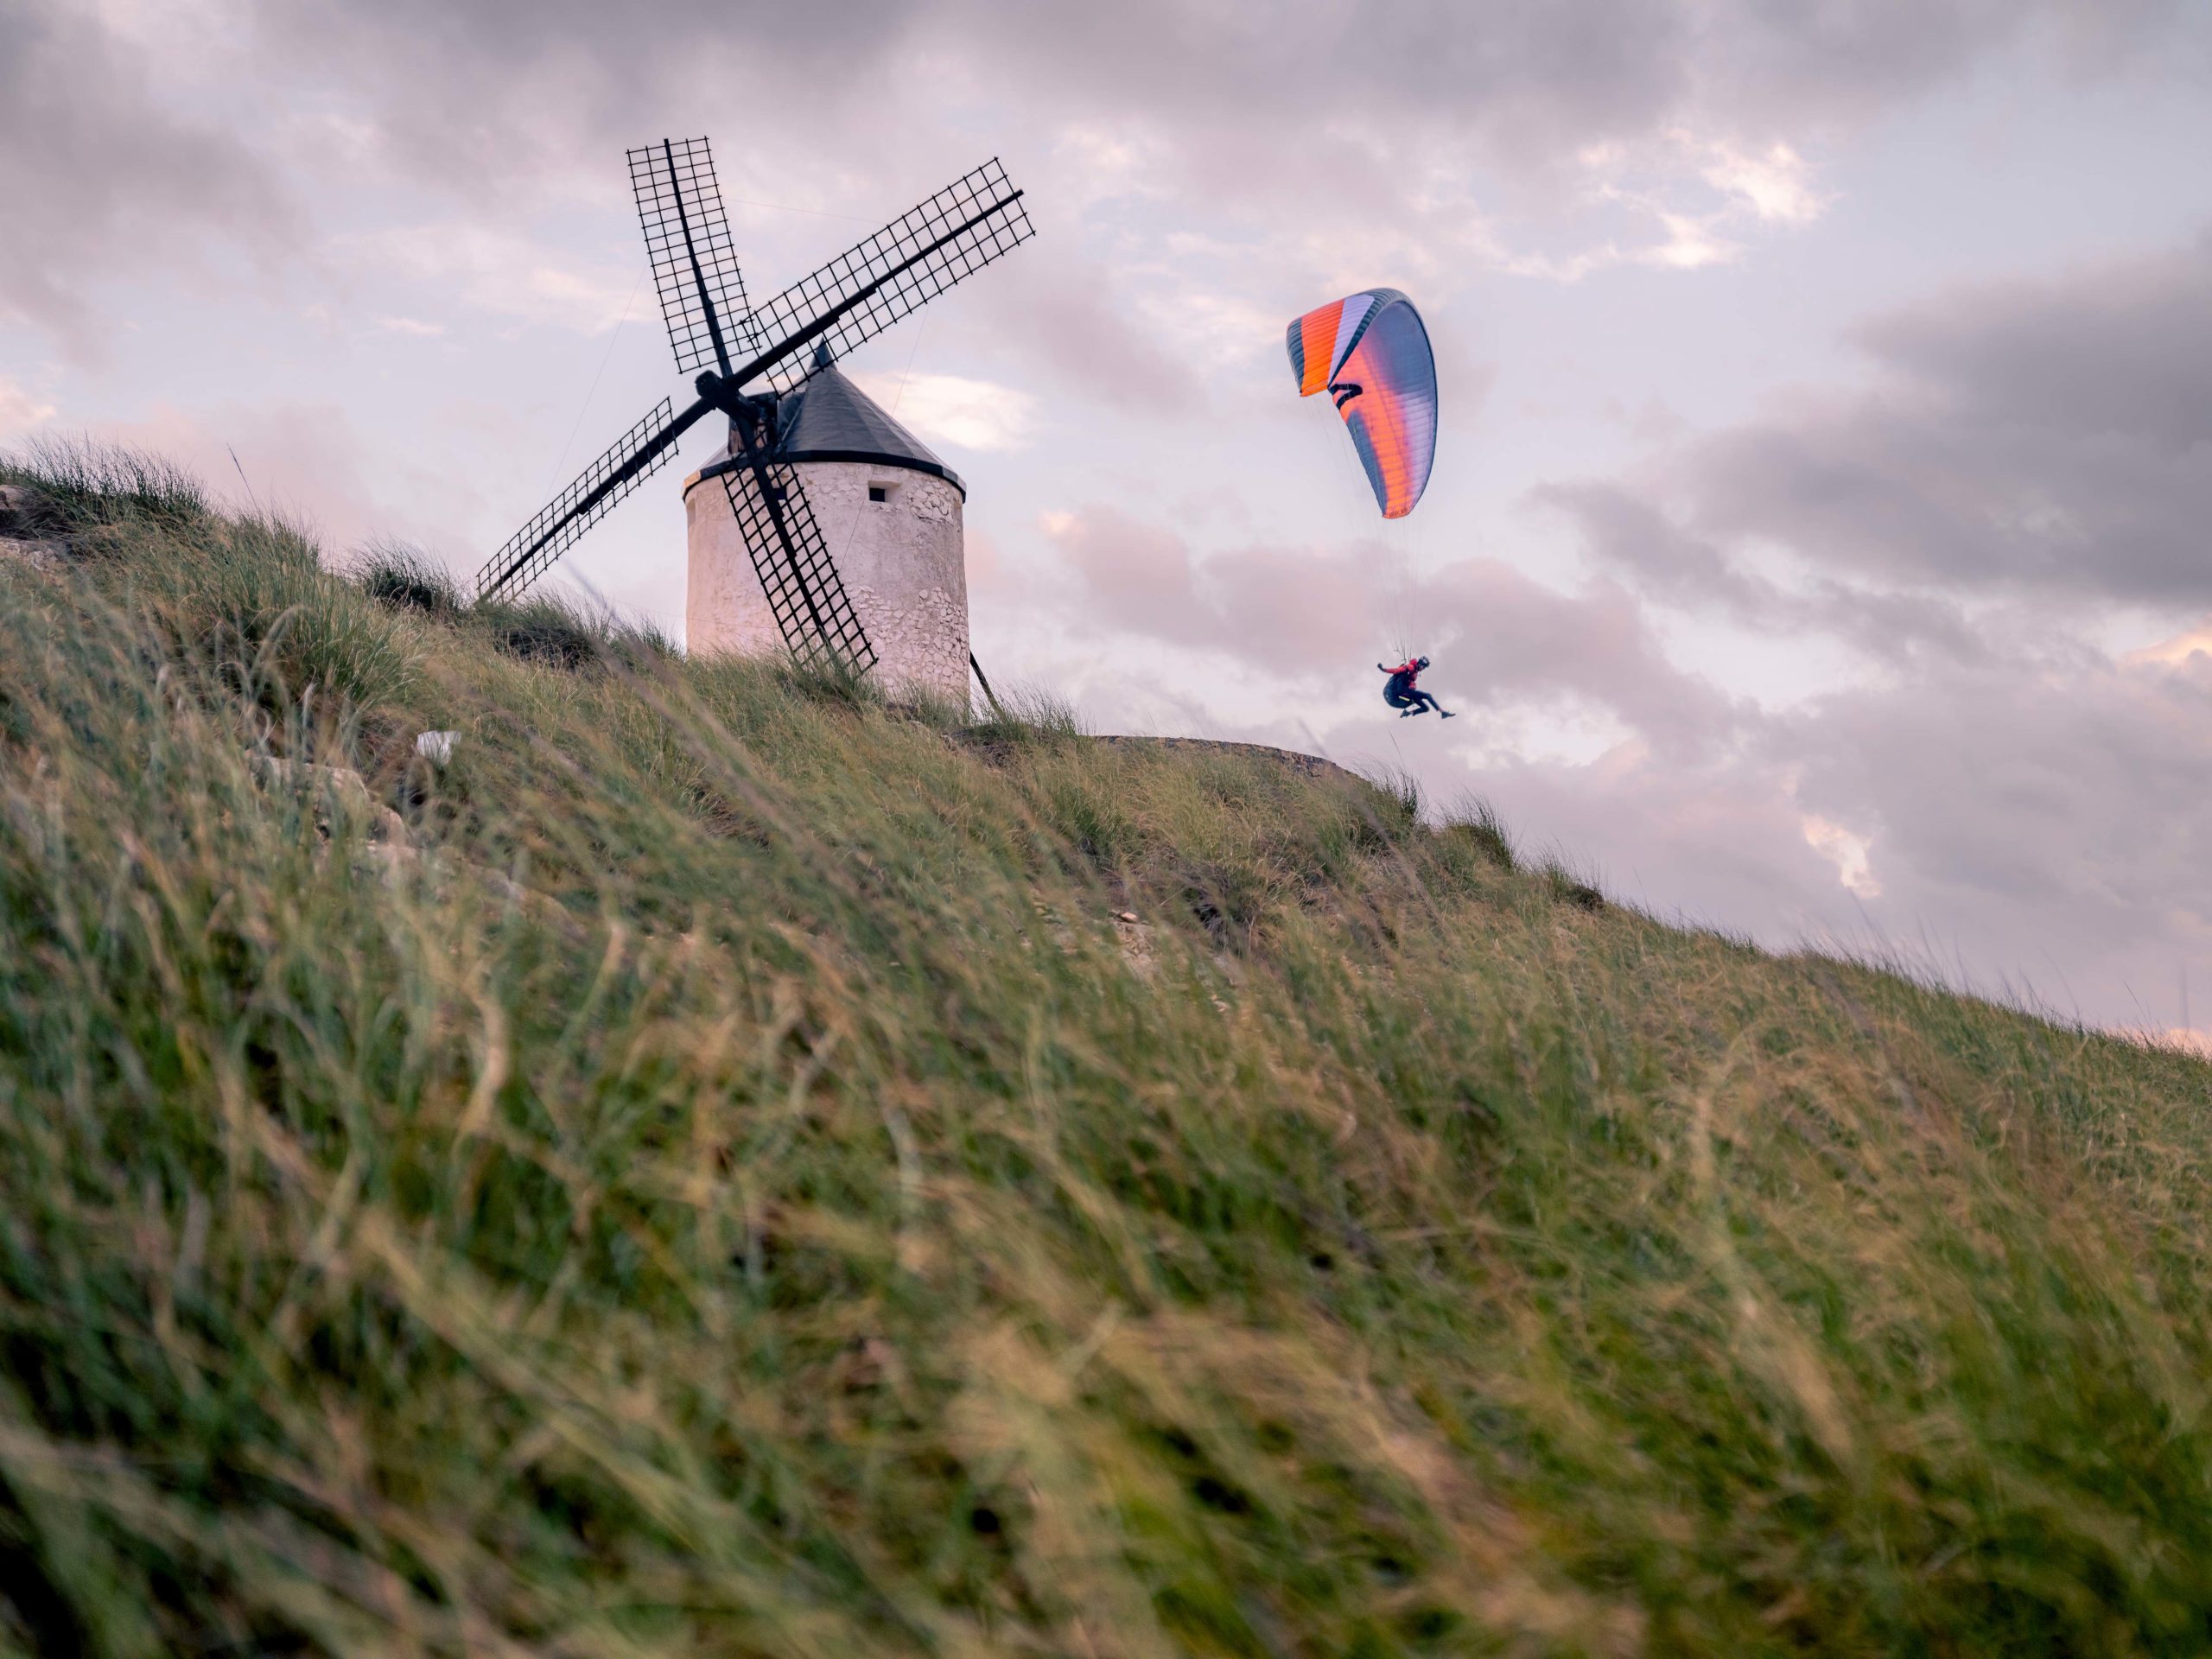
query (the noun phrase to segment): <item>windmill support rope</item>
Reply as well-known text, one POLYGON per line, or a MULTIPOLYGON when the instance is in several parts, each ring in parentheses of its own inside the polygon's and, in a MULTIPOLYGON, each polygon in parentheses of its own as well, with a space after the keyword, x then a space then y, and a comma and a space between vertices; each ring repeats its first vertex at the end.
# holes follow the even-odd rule
POLYGON ((1004 718, 1005 712, 971 648, 969 653, 969 664, 995 713, 1004 718))

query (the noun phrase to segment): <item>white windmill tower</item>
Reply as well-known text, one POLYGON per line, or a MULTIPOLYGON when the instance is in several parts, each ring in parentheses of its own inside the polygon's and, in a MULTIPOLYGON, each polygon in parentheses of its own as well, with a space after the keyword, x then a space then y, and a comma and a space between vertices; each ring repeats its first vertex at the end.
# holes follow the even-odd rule
POLYGON ((680 435, 715 410, 730 419, 726 454, 685 482, 689 550, 687 639, 695 652, 785 651, 804 664, 843 664, 896 690, 918 690, 965 702, 969 667, 961 480, 837 368, 836 359, 1033 234, 1017 191, 995 160, 971 172, 755 311, 748 308, 706 140, 671 141, 628 153, 632 181, 660 301, 680 371, 696 374, 696 400, 679 414, 666 399, 504 546, 478 575, 480 597, 517 596, 602 516, 671 456, 680 435))
MULTIPOLYGON (((806 383, 781 400, 771 454, 798 478, 833 552, 836 569, 857 621, 875 653, 874 674, 889 689, 964 702, 971 664, 964 566, 964 483, 939 458, 837 368, 823 347, 806 383)), ((686 623, 688 647, 695 653, 767 654, 785 650, 784 629, 734 515, 727 510, 721 476, 749 463, 740 448, 685 480, 689 547, 686 623)))

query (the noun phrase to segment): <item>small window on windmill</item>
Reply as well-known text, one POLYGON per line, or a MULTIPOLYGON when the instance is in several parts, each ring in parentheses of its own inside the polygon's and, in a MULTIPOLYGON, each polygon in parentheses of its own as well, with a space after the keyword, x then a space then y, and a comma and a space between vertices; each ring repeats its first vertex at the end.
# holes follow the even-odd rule
POLYGON ((868 500, 877 505, 890 501, 893 486, 887 483, 872 482, 868 486, 868 500))

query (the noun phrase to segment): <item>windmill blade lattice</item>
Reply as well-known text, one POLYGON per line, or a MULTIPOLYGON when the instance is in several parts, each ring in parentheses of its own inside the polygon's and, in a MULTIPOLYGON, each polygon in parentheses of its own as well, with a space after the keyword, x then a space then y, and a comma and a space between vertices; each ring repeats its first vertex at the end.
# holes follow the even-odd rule
POLYGON ((747 297, 707 139, 671 140, 626 152, 636 201, 661 308, 680 372, 711 366, 728 373, 731 358, 750 355, 747 297))
POLYGON ((803 665, 819 668, 842 664, 858 673, 874 665, 877 656, 855 613, 794 467, 760 460, 734 466, 721 477, 755 571, 788 649, 803 665))
POLYGON ((671 400, 665 399, 524 525, 478 573, 476 585, 479 598, 517 597, 590 527, 674 455, 676 439, 690 423, 677 423, 671 400))
POLYGON ((759 365, 766 383, 779 391, 790 390, 811 373, 815 342, 827 343, 833 357, 841 357, 1034 235, 1029 219, 1001 163, 993 158, 760 308, 748 326, 755 349, 774 353, 759 365))

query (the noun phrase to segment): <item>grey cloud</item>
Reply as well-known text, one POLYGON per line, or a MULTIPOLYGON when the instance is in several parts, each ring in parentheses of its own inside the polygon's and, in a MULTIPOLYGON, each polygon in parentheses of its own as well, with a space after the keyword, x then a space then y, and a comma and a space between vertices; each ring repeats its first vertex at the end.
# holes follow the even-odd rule
MULTIPOLYGON (((1396 263, 1463 259, 1483 245, 1468 206, 1433 195, 1438 168, 1541 177, 1603 144, 1643 145, 1683 126, 1727 135, 1797 137, 1910 96, 2030 34, 2079 35, 2094 16, 2111 38, 2171 38, 2179 0, 2092 6, 2085 0, 1888 0, 1776 7, 1759 0, 1560 0, 1549 5, 1467 5, 1447 0, 1356 8, 1316 0, 1263 8, 1138 0, 1116 7, 1033 4, 1023 0, 853 0, 800 7, 763 0, 674 0, 622 8, 591 0, 244 0, 245 38, 261 90, 291 102, 303 132, 331 116, 370 149, 340 156, 307 143, 286 159, 302 187, 370 156, 492 213, 518 214, 617 182, 608 169, 620 146, 664 130, 716 133, 730 194, 828 200, 888 215, 902 202, 855 200, 856 168, 935 181, 986 147, 1007 149, 1046 199, 1075 200, 1096 181, 1096 157, 1056 148, 1077 130, 1133 147, 1143 189, 1172 195, 1226 226, 1309 226, 1340 246, 1370 239, 1396 263)), ((78 289, 140 237, 207 229, 272 251, 285 244, 283 195, 271 168, 242 138, 176 113, 134 50, 49 0, 0 18, 0 184, 32 234, 0 256, 0 300, 48 325, 88 326, 78 289)))
POLYGON ((2185 248, 2044 281, 1967 289, 1862 324, 1850 336, 1874 362, 1873 383, 1858 391, 1796 395, 1764 416, 1675 448, 1643 483, 1583 480, 1541 486, 1530 499, 1568 515, 1595 563, 1662 603, 1703 609, 1756 628, 1827 632, 1891 663, 1926 652, 1961 664, 1989 660, 1989 630, 1970 621, 1961 601, 2012 606, 2006 630, 2035 613, 2063 627, 2082 604, 2212 607, 2212 237, 2185 248), (1788 588, 1751 568, 1757 550, 1781 550, 1807 574, 1788 588))
POLYGON ((2107 662, 2062 677, 2005 669, 1935 675, 1910 684, 1838 696, 1773 734, 1803 770, 1799 793, 1810 809, 1872 825, 1899 863, 1900 888, 1936 912, 2014 907, 2035 926, 2107 946, 2158 929, 2173 912, 2212 918, 2212 819, 2202 810, 2212 788, 2212 680, 2203 668, 2118 668, 2107 662))
POLYGON ((1573 595, 1540 584, 1498 560, 1473 559, 1448 564, 1415 587, 1411 610, 1433 629, 1438 645, 1421 648, 1442 663, 1450 652, 1450 683, 1465 695, 1487 700, 1562 698, 1584 701, 1605 709, 1670 755, 1684 757, 1726 739, 1743 713, 1709 683, 1672 665, 1631 595, 1607 583, 1573 595))
POLYGON ((2205 526, 2212 522, 2212 473, 2202 459, 2212 442, 2212 243, 2041 283, 1970 290, 1865 325, 1856 334, 1883 372, 1871 391, 1815 400, 1695 445, 1685 459, 1690 524, 1710 538, 1774 541, 1830 569, 1897 583, 2126 601, 2212 604, 2205 526))
POLYGON ((1222 183, 1233 183, 1325 122, 1315 118, 1317 101, 1336 117, 1443 116, 1449 124, 1529 126, 1586 138, 1651 123, 1679 93, 1689 44, 1688 5, 1643 6, 1592 0, 1477 15, 1440 2, 1357 11, 1319 0, 1280 8, 1194 7, 1158 1, 1109 8, 973 0, 806 7, 672 0, 639 13, 582 3, 447 5, 437 0, 402 0, 371 10, 331 1, 318 7, 268 6, 264 20, 296 51, 377 83, 421 121, 464 137, 479 116, 442 92, 466 85, 483 108, 518 98, 522 83, 560 79, 571 115, 588 119, 643 92, 681 98, 710 75, 737 100, 805 108, 803 122, 830 106, 911 117, 919 99, 969 92, 1008 106, 1048 107, 1055 118, 1172 117, 1178 130, 1211 134, 1217 153, 1240 164, 1222 183), (1254 134, 1255 115, 1278 124, 1254 134))
POLYGON ((1221 621, 1212 601, 1200 601, 1187 544, 1168 530, 1141 523, 1112 508, 1096 507, 1072 516, 1052 527, 1052 537, 1080 581, 1084 620, 1112 629, 1125 630, 1182 645, 1200 644, 1217 634, 1221 621))
POLYGON ((2202 807, 2212 796, 2212 674, 2202 662, 2178 669, 2090 664, 2063 676, 2026 671, 1965 671, 1840 696, 1772 730, 1770 753, 1799 766, 1798 800, 1869 836, 1871 865, 1884 890, 1872 911, 1892 937, 1909 938, 1933 924, 1984 984, 2041 983, 2046 995, 2103 1020, 2139 1019, 2138 996, 2165 1022, 2179 1023, 2171 999, 2178 972, 2212 940, 2212 823, 2202 807))
POLYGON ((2212 439, 2212 233, 2190 247, 2084 270, 2058 281, 2017 282, 1973 289, 1865 323, 1853 332, 1854 340, 1897 375, 1925 389, 1961 416, 1984 423, 2120 438, 2164 454, 2185 454, 2212 439))
POLYGON ((1827 633, 1854 644, 1885 671, 1808 703, 1734 722, 1731 741, 1691 755, 1570 768, 1522 762, 1484 777, 1503 804, 1672 903, 1752 926, 1771 944, 1808 931, 1894 944, 1993 991, 2028 988, 2099 1020, 2178 1022, 2176 976, 2212 936, 2212 657, 2115 664, 2083 625, 2117 605, 2164 606, 2178 625, 2211 606, 2212 240, 2048 280, 1966 289, 1868 322, 1853 333, 1874 372, 1862 390, 1795 398, 1762 418, 1661 454, 1643 481, 1587 480, 1543 487, 1534 499, 1573 518, 1589 560, 1655 601, 1769 634, 1827 633), (1854 899, 1806 831, 1823 823, 1861 840, 1878 896, 1854 899))
POLYGON ((1530 493, 1535 504, 1559 510, 1574 521, 1583 535, 1585 549, 1604 567, 1637 583, 1653 597, 1671 603, 1718 607, 1738 620, 1765 621, 1786 603, 1775 586, 1742 571, 1718 545, 1678 526, 1658 505, 1624 486, 1610 480, 1543 485, 1530 493))
POLYGON ((1135 633, 1185 646, 1218 650, 1271 673, 1298 678, 1320 671, 1338 673, 1347 656, 1355 661, 1383 632, 1371 569, 1357 554, 1248 548, 1218 556, 1200 568, 1181 536, 1109 507, 1093 506, 1054 524, 1052 537, 1078 584, 1069 607, 1072 619, 1090 628, 1135 633))
POLYGON ((275 68, 297 73, 346 96, 369 118, 386 152, 418 175, 480 200, 586 165, 603 168, 609 150, 669 131, 718 131, 725 140, 722 169, 729 194, 776 194, 732 188, 804 152, 834 165, 811 140, 826 123, 851 123, 887 137, 887 66, 907 54, 917 10, 900 0, 847 0, 836 6, 666 0, 647 6, 609 6, 582 0, 394 1, 370 7, 340 0, 257 0, 257 26, 275 68), (635 130, 641 111, 655 123, 650 133, 635 130))
POLYGON ((648 8, 613 9, 587 0, 450 5, 437 0, 397 0, 371 10, 327 0, 321 5, 270 7, 266 16, 297 41, 334 39, 372 48, 433 84, 499 63, 511 76, 537 68, 568 78, 572 99, 726 72, 729 98, 790 108, 796 95, 818 106, 895 74, 924 90, 951 73, 999 103, 1047 102, 1061 112, 1172 113, 1179 128, 1234 135, 1255 115, 1319 130, 1332 119, 1413 116, 1548 149, 1649 132, 1703 98, 1734 114, 1850 111, 1919 90, 2030 33, 2055 33, 2078 62, 2086 41, 2113 48, 2154 37, 2187 11, 2180 0, 1829 0, 1779 8, 1759 0, 1561 0, 1548 6, 1470 5, 1443 0, 1357 9, 1323 0, 1260 6, 1205 6, 1147 0, 1111 7, 1018 3, 1016 0, 861 0, 818 6, 674 0, 648 8))
POLYGON ((970 344, 982 350, 1017 353, 1068 387, 1111 406, 1171 416, 1197 406, 1201 391, 1185 366, 1177 362, 1128 311, 1127 296, 1096 265, 1081 261, 1071 245, 1041 241, 995 274, 995 289, 986 312, 970 312, 970 344))
POLYGON ((2190 17, 2187 0, 2056 0, 2026 6, 2012 0, 1953 0, 1933 5, 1920 0, 1801 0, 1784 8, 1755 7, 1764 26, 1743 28, 1744 17, 1714 14, 1706 44, 1713 49, 1710 73, 1735 100, 1770 121, 1802 115, 1808 105, 1833 119, 1864 116, 1881 103, 1926 89, 1984 56, 2040 35, 2057 59, 2078 76, 2108 69, 2151 48, 2190 17))
POLYGON ((11 313, 59 334, 79 351, 98 351, 97 308, 85 289, 105 272, 127 273, 153 259, 173 270, 183 261, 191 237, 200 233, 271 255, 294 218, 280 185, 236 137, 164 111, 154 67, 140 51, 113 38, 86 11, 32 3, 0 8, 0 319, 11 313))
POLYGON ((673 128, 719 130, 769 172, 816 167, 826 124, 893 156, 947 143, 945 110, 964 99, 995 111, 1003 133, 1087 124, 1115 139, 1165 138, 1173 158, 1162 186, 1224 210, 1300 200, 1342 229, 1402 224, 1417 212, 1438 159, 1478 156, 1510 171, 1547 173, 1601 143, 1636 144, 1681 126, 1798 135, 1906 99, 2030 35, 2075 38, 2101 17, 2101 38, 2163 37, 2186 12, 2181 0, 1833 0, 1788 7, 1747 0, 1560 0, 1538 6, 1433 0, 1353 8, 1329 0, 1237 6, 1141 0, 1113 6, 1033 3, 1033 0, 860 0, 802 7, 758 0, 673 0, 626 9, 585 0, 389 0, 379 5, 261 0, 261 25, 294 72, 367 101, 392 149, 432 176, 480 191, 602 151, 648 111, 673 128))
POLYGON ((1884 591, 1826 580, 1794 590, 1746 569, 1719 542, 1685 529, 1650 499, 1618 481, 1585 481, 1543 486, 1530 493, 1532 503, 1560 511, 1576 524, 1584 550, 1598 566, 1658 602, 1764 632, 1820 632, 1842 639, 1877 659, 1899 665, 1927 652, 1959 663, 1985 660, 1991 646, 1952 598, 1939 593, 1884 591))

